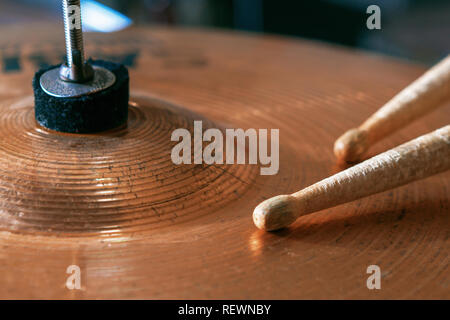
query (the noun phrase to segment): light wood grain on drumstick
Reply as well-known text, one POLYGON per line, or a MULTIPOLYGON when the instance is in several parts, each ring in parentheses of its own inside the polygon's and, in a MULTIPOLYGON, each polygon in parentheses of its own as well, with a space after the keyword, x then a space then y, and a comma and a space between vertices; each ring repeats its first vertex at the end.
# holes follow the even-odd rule
POLYGON ((364 154, 373 144, 408 124, 441 106, 446 101, 450 99, 450 56, 447 57, 399 93, 369 118, 359 127, 348 131, 335 141, 334 152, 339 162, 352 162, 359 161, 364 154))
POLYGON ((311 186, 290 195, 282 195, 271 198, 263 202, 255 208, 253 215, 254 222, 257 227, 268 231, 275 230, 288 226, 300 216, 348 202, 397 187, 450 169, 450 124, 442 128, 422 136, 372 158, 323 180, 311 186))

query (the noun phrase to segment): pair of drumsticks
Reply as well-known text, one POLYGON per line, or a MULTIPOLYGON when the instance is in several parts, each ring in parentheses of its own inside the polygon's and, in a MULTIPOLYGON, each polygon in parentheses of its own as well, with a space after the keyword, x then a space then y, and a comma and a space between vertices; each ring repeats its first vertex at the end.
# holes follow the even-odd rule
MULTIPOLYGON (((450 124, 424 135, 378 155, 290 195, 279 195, 264 201, 256 207, 253 213, 253 219, 256 226, 261 229, 271 231, 286 227, 295 221, 298 217, 321 210, 329 208, 397 187, 450 169, 450 124)), ((450 98, 450 56, 448 56, 399 93, 368 119, 359 128, 349 130, 335 142, 334 151, 338 161, 353 162, 358 161, 373 144, 397 130, 435 109, 450 98)))

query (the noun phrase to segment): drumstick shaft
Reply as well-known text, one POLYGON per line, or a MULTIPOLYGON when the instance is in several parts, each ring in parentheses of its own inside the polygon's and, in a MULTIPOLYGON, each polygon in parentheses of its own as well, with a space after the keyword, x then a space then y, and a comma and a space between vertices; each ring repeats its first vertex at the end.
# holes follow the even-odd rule
POLYGON ((323 180, 305 189, 293 194, 294 197, 302 200, 303 206, 301 214, 313 212, 348 202, 400 186, 450 169, 450 124, 431 133, 425 135, 385 152, 323 180))
POLYGON ((368 143, 372 144, 410 123, 416 119, 432 111, 438 107, 446 100, 450 99, 450 56, 448 56, 399 93, 363 123, 359 128, 367 132, 368 143))
POLYGON ((255 224, 260 228, 270 231, 285 227, 293 222, 300 216, 335 206, 394 188, 450 169, 450 124, 442 128, 422 136, 376 156, 290 195, 285 195, 274 197, 263 202, 255 209, 253 216, 255 224))
POLYGON ((445 101, 450 99, 450 55, 443 60, 398 94, 388 102, 361 125, 357 128, 349 130, 336 140, 334 147, 334 152, 339 161, 354 162, 360 160, 362 156, 373 144, 392 133, 410 123, 416 119, 432 111, 442 105, 445 101))

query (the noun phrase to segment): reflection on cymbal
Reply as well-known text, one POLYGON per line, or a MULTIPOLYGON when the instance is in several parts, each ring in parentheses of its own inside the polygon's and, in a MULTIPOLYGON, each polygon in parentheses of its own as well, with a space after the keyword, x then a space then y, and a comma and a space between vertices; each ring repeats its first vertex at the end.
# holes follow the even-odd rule
MULTIPOLYGON (((300 40, 220 32, 134 28, 112 35, 88 34, 85 50, 99 58, 110 57, 129 66, 131 79, 130 119, 126 127, 91 136, 58 134, 37 127, 33 117, 30 80, 39 63, 58 61, 54 53, 59 46, 54 26, 35 26, 36 40, 26 32, 26 26, 11 29, 0 42, 20 63, 18 68, 0 73, 0 271, 0 298, 82 298, 221 299, 372 298, 374 293, 365 287, 366 267, 375 263, 381 267, 385 283, 377 298, 424 298, 444 298, 449 296, 444 284, 448 279, 447 251, 450 223, 448 216, 449 174, 445 173, 398 189, 300 218, 288 229, 275 233, 263 233, 253 226, 252 213, 256 204, 277 194, 289 194, 341 170, 335 163, 332 147, 334 140, 347 129, 355 126, 423 71, 420 67, 300 40), (193 120, 203 119, 204 128, 280 129, 280 166, 278 175, 261 176, 257 165, 176 165, 171 162, 171 131, 181 127, 192 129, 193 120), (68 275, 65 270, 74 263, 81 268, 81 290, 68 290, 65 285, 68 275)), ((389 141, 380 143, 381 150, 446 125, 450 110, 444 107, 422 121, 411 125, 389 141)))

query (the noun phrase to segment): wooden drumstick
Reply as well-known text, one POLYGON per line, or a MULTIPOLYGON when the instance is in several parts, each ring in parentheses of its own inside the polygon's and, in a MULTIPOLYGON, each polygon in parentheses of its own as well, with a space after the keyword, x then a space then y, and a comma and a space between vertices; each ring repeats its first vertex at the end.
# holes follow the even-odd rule
POLYGON ((450 55, 443 60, 428 71, 399 93, 376 112, 360 126, 357 128, 351 129, 337 139, 334 145, 334 152, 339 162, 355 162, 361 160, 362 156, 373 144, 397 130, 405 126, 420 117, 432 111, 441 105, 445 101, 450 99, 450 55))
POLYGON ((391 189, 450 169, 450 124, 437 130, 422 136, 376 156, 290 195, 280 195, 266 200, 257 206, 253 213, 253 219, 256 226, 261 229, 269 231, 276 230, 288 226, 301 216, 391 189))

